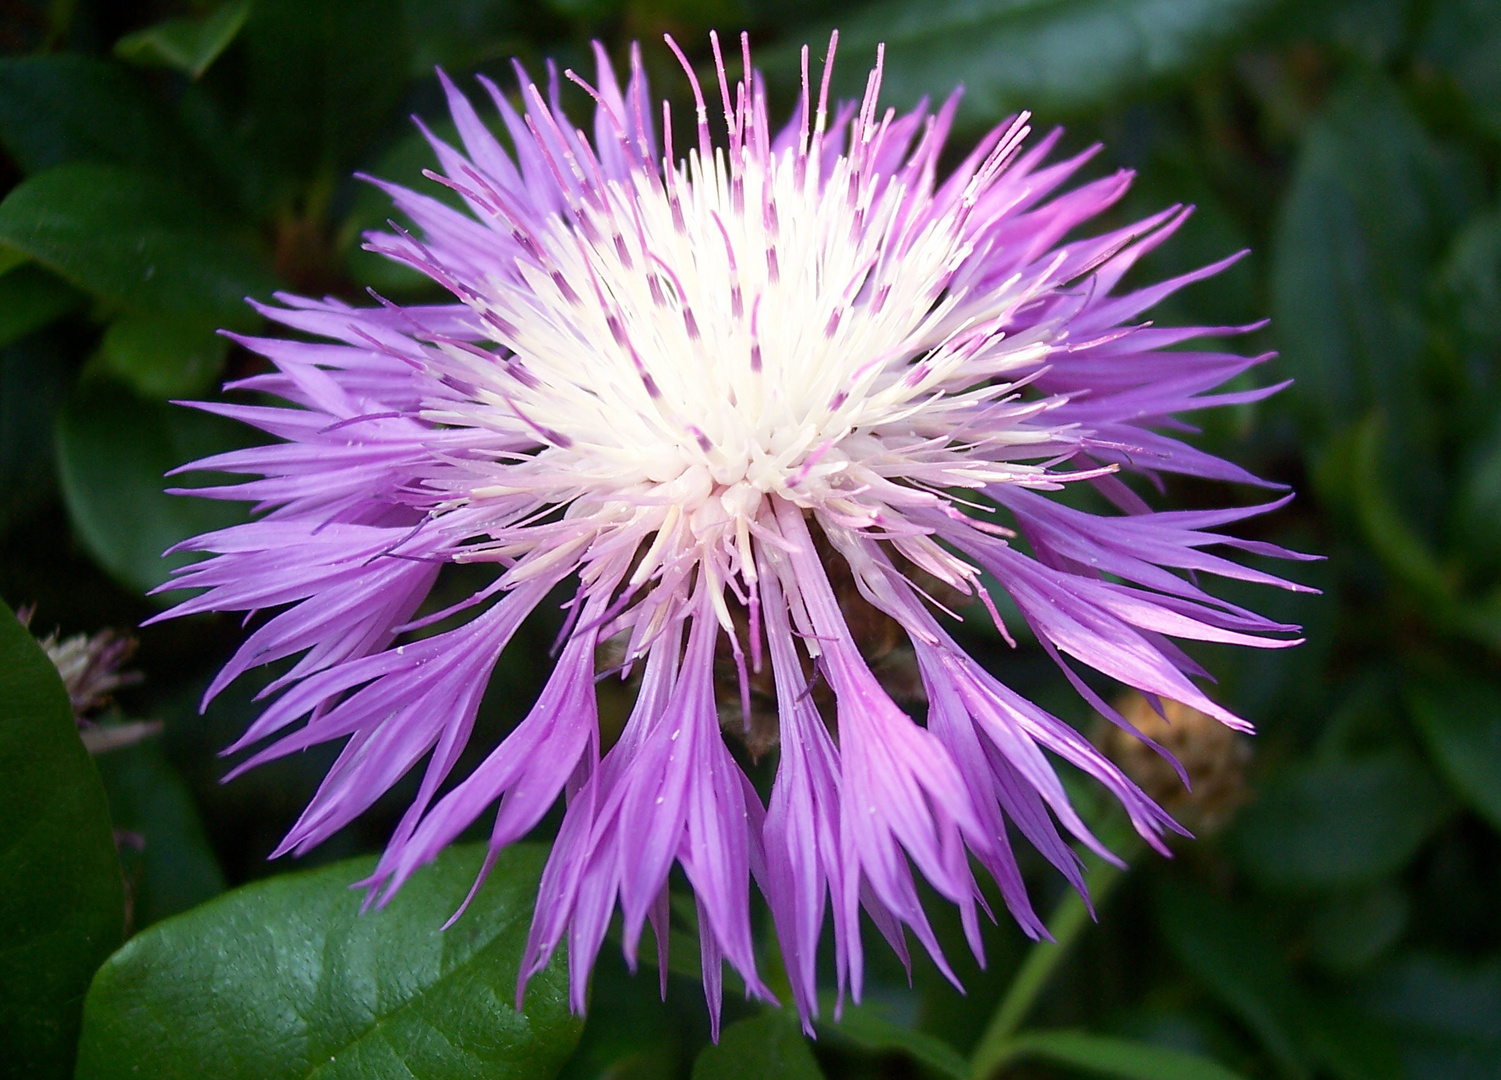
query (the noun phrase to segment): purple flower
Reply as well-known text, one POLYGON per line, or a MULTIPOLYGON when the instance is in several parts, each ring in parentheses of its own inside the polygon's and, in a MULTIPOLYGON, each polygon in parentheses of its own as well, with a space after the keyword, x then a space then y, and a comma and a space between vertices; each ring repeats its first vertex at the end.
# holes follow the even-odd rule
POLYGON ((236 338, 275 368, 234 383, 287 405, 199 404, 280 439, 191 465, 256 478, 192 494, 254 502, 258 519, 183 544, 212 556, 181 571, 173 587, 202 590, 169 612, 270 611, 207 691, 210 699, 251 666, 297 657, 235 750, 271 740, 239 768, 339 739, 344 751, 277 853, 304 851, 335 833, 419 764, 422 784, 367 885, 383 899, 497 802, 491 853, 526 835, 562 795, 568 806, 542 882, 521 984, 567 939, 575 1009, 617 905, 632 964, 646 922, 665 943, 668 872, 679 864, 696 893, 706 993, 717 1017, 724 960, 761 996, 748 911, 752 879, 768 901, 801 1015, 816 1016, 815 958, 826 911, 832 915, 839 991, 861 996, 861 910, 904 958, 907 930, 949 971, 919 902, 913 869, 958 907, 977 954, 981 897, 970 866, 984 866, 1025 932, 1042 934, 1009 843, 1014 830, 1082 888, 1070 837, 1109 857, 1071 806, 1051 759, 1059 757, 1102 783, 1155 847, 1174 822, 1079 733, 991 676, 950 637, 948 603, 975 601, 1007 633, 985 587, 1001 588, 1078 691, 1115 723, 1129 727, 1069 666, 1080 662, 1124 684, 1247 728, 1194 685, 1203 672, 1170 638, 1283 647, 1291 630, 1203 592, 1198 572, 1295 587, 1207 550, 1289 553, 1213 531, 1282 503, 1210 512, 1154 512, 1118 476, 1122 470, 1256 484, 1247 472, 1177 441, 1177 413, 1263 398, 1278 388, 1212 392, 1262 359, 1175 345, 1248 328, 1157 328, 1139 317, 1158 300, 1234 260, 1140 290, 1118 290, 1123 275, 1185 220, 1180 206, 1104 235, 1063 243, 1064 236, 1120 199, 1131 178, 1123 172, 1063 190, 1092 152, 1046 165, 1057 131, 1028 148, 1025 116, 993 130, 946 179, 936 169, 958 95, 934 112, 879 112, 880 54, 862 102, 827 110, 828 74, 812 85, 804 49, 801 103, 790 125, 774 130, 743 39, 745 77, 732 86, 714 43, 727 139, 716 147, 697 81, 697 145, 674 149, 664 103, 661 148, 638 53, 622 88, 601 48, 595 85, 566 72, 596 103, 592 136, 574 128, 560 107, 556 73, 546 96, 521 73, 525 114, 481 77, 511 137, 507 153, 457 88, 443 80, 464 152, 429 135, 444 175, 470 213, 375 179, 420 231, 370 235, 369 248, 422 270, 455 296, 451 305, 365 307, 285 296, 265 316, 320 341, 236 338), (560 585, 572 594, 555 667, 531 712, 467 777, 451 777, 496 660, 531 612, 560 585), (731 737, 750 727, 753 699, 774 699, 780 762, 765 806, 720 728, 726 687, 731 737), (926 721, 914 720, 882 681, 861 626, 899 629, 926 721), (443 565, 489 563, 494 580, 461 606, 418 616, 443 565), (600 663, 638 686, 622 735, 602 747, 594 692, 600 663), (1088 513, 1048 497, 1068 485, 1092 485, 1118 512, 1088 513), (468 621, 428 637, 422 629, 462 611, 468 621))

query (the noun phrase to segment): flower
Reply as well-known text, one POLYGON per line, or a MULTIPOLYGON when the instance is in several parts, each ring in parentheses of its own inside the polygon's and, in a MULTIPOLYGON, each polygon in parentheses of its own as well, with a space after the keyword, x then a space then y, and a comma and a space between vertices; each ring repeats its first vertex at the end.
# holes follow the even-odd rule
POLYGON ((697 144, 680 156, 664 103, 660 150, 638 51, 623 88, 600 47, 595 84, 566 72, 595 102, 592 137, 565 117, 556 72, 546 96, 521 73, 525 113, 481 77, 511 137, 508 153, 457 88, 442 79, 464 151, 427 136, 468 213, 375 179, 420 231, 370 235, 369 248, 421 270, 454 294, 454 304, 361 307, 282 295, 266 317, 322 341, 236 337, 275 367, 235 383, 288 404, 198 404, 279 438, 191 465, 257 477, 191 494, 256 503, 259 518, 182 544, 211 557, 181 570, 174 587, 202 590, 169 612, 271 611, 209 687, 206 701, 252 666, 298 657, 270 687, 279 694, 231 750, 272 740, 239 768, 339 739, 344 751, 277 853, 303 851, 331 836, 424 759, 418 791, 366 886, 382 900, 497 802, 491 852, 525 836, 562 795, 568 806, 543 877, 517 995, 567 937, 575 1009, 617 904, 631 963, 648 921, 664 946, 668 871, 680 865, 696 895, 705 987, 716 1020, 724 961, 762 998, 749 921, 752 879, 767 899, 803 1021, 817 1014, 815 955, 826 911, 832 914, 838 987, 860 999, 862 910, 903 957, 905 928, 949 971, 918 898, 913 868, 960 910, 973 949, 980 950, 976 863, 993 876, 1020 927, 1041 935, 1008 839, 1014 829, 1081 889, 1080 865, 1064 834, 1109 857, 1071 806, 1050 755, 1096 778, 1156 847, 1173 821, 1083 736, 985 671, 951 637, 941 597, 976 599, 1007 634, 986 587, 1000 587, 1081 695, 1128 728, 1070 667, 1071 661, 1244 729, 1192 682, 1203 673, 1169 637, 1280 647, 1294 629, 1209 596, 1194 572, 1295 587, 1205 549, 1288 553, 1213 531, 1283 503, 1204 512, 1152 512, 1118 472, 1257 483, 1246 471, 1179 442, 1175 414, 1264 397, 1278 388, 1212 392, 1263 359, 1173 346, 1236 328, 1158 329, 1138 317, 1160 299, 1235 259, 1143 289, 1120 290, 1123 274, 1185 220, 1181 207, 1075 243, 1061 239, 1124 194, 1125 172, 1063 190, 1091 153, 1046 165, 1058 132, 1028 149, 1025 116, 995 129, 942 181, 937 167, 958 94, 933 113, 879 111, 880 53, 862 102, 828 109, 828 61, 815 90, 804 49, 801 102, 791 123, 774 131, 742 36, 744 77, 733 86, 713 38, 727 140, 716 147, 702 90, 677 46, 696 99, 697 144), (531 612, 559 586, 572 591, 554 669, 526 718, 470 774, 450 777, 497 659, 531 612), (721 731, 716 670, 726 668, 748 724, 754 686, 774 698, 780 761, 765 805, 721 731), (915 721, 876 676, 854 624, 883 618, 905 637, 928 707, 915 721), (602 747, 594 684, 601 654, 640 683, 619 740, 602 747), (493 565, 491 583, 455 608, 418 615, 443 566, 458 562, 493 565), (1092 485, 1117 511, 1090 513, 1048 495, 1072 485, 1092 485), (459 613, 468 621, 424 637, 424 629, 459 613))

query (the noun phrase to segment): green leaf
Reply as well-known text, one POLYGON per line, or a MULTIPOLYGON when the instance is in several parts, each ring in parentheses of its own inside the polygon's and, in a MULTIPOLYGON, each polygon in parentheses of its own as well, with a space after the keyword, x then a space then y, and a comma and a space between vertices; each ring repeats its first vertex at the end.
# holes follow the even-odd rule
POLYGON ((401 94, 409 67, 400 0, 256 0, 243 32, 249 73, 246 137, 259 156, 284 178, 284 187, 277 197, 284 202, 304 198, 309 180, 325 186, 341 178, 388 119, 401 94))
POLYGON ((1403 752, 1391 751, 1357 758, 1294 763, 1281 771, 1243 812, 1230 836, 1232 847, 1245 870, 1266 887, 1297 890, 1346 887, 1378 880, 1401 869, 1451 809, 1440 785, 1418 759, 1403 752))
POLYGON ((1008 1044, 1008 1058, 1035 1058, 1101 1075, 1129 1080, 1239 1080, 1239 1075, 1207 1058, 1152 1044, 1072 1030, 1048 1030, 1023 1033, 1008 1044))
POLYGON ((123 925, 123 890, 104 790, 81 741, 62 681, 42 649, 4 603, 0 603, 0 790, 0 922, 6 941, 0 952, 0 1042, 8 1075, 46 1080, 70 1076, 83 994, 96 968, 120 942, 123 925))
POLYGON ((1422 306, 1430 275, 1451 232, 1468 209, 1469 189, 1465 170, 1429 138, 1394 86, 1377 75, 1359 74, 1340 85, 1304 139, 1275 230, 1271 281, 1274 323, 1283 352, 1282 368, 1298 380, 1291 391, 1311 431, 1324 436, 1379 408, 1389 424, 1391 450, 1396 460, 1409 461, 1424 427, 1421 361, 1427 338, 1422 306))
POLYGON ((736 1022, 724 1029, 717 1045, 710 1045, 701 1052, 695 1061, 692 1073, 693 1080, 821 1080, 823 1074, 797 1025, 796 1016, 782 1011, 767 1011, 758 1016, 736 1022))
POLYGON ((1258 1038, 1286 1077, 1307 1078, 1309 1069, 1301 1031, 1299 996, 1277 947, 1239 911, 1209 894, 1178 883, 1165 882, 1157 891, 1155 906, 1162 935, 1177 959, 1258 1038))
POLYGON ((582 1023, 568 1012, 566 973, 561 959, 529 982, 524 1014, 510 1007, 546 849, 524 844, 507 849, 463 916, 446 932, 440 925, 461 904, 486 856, 482 844, 448 849, 404 887, 388 906, 361 914, 362 893, 349 887, 375 867, 371 857, 278 876, 232 891, 186 914, 166 920, 131 939, 100 971, 88 993, 77 1080, 107 1080, 148 1075, 162 1079, 271 1080, 391 1077, 544 1079, 554 1075, 578 1039, 582 1023))
POLYGON ((1489 681, 1456 675, 1437 681, 1420 682, 1409 687, 1407 697, 1411 712, 1434 760, 1458 795, 1496 829, 1501 829, 1501 689, 1489 681))
POLYGON ((1405 1080, 1480 1080, 1501 1075, 1501 957, 1491 956, 1477 962, 1433 954, 1415 954, 1399 958, 1371 978, 1362 991, 1363 1007, 1394 1035, 1403 1053, 1405 1080))
MULTIPOLYGON (((940 101, 962 83, 961 123, 994 122, 1024 107, 1048 118, 1119 104, 1121 97, 1188 70, 1241 33, 1256 18, 1273 7, 1275 0, 931 0, 922 4, 886 0, 847 12, 838 23, 840 41, 834 86, 845 96, 860 97, 879 42, 886 44, 882 102, 908 108, 924 95, 940 101)), ((808 29, 791 33, 793 43, 811 42, 815 77, 828 29, 808 29)), ((785 48, 766 57, 767 66, 796 75, 796 52, 785 48)))
POLYGON ((175 398, 196 396, 211 385, 220 371, 229 346, 228 340, 218 333, 213 324, 150 313, 128 313, 110 324, 101 341, 99 358, 103 369, 146 397, 175 398))
POLYGON ((229 0, 202 18, 173 18, 120 38, 113 47, 116 56, 137 64, 166 66, 184 73, 194 79, 199 78, 236 37, 244 23, 251 7, 250 0, 229 0))
POLYGON ((112 384, 92 381, 81 386, 63 410, 57 425, 57 446, 63 495, 79 540, 104 568, 133 589, 144 591, 168 580, 170 568, 191 562, 195 556, 185 553, 162 559, 163 551, 184 539, 236 523, 246 517, 242 504, 166 494, 165 472, 205 456, 244 445, 250 434, 243 426, 181 406, 142 401, 112 384))
POLYGON ((1312 955, 1324 968, 1336 974, 1346 975, 1365 968, 1396 942, 1408 924, 1410 906, 1406 893, 1390 883, 1383 883, 1371 888, 1334 895, 1323 902, 1314 914, 1308 929, 1312 955))
POLYGON ((1495 60, 1501 53, 1501 10, 1490 0, 1442 0, 1429 9, 1428 29, 1419 51, 1421 61, 1446 73, 1459 87, 1471 104, 1476 118, 1493 136, 1501 137, 1501 67, 1495 60))
POLYGON ((32 265, 23 265, 0 276, 0 346, 6 345, 42 328, 82 304, 84 297, 57 277, 32 265))
POLYGON ((26 175, 34 174, 67 162, 86 160, 122 164, 175 177, 179 182, 203 180, 204 164, 167 111, 132 72, 118 65, 70 53, 55 54, 0 58, 0 142, 26 175))
POLYGON ((21 250, 75 284, 106 301, 123 306, 216 321, 223 325, 252 328, 258 319, 243 301, 249 293, 264 296, 276 288, 276 281, 250 239, 197 203, 188 193, 146 174, 112 165, 78 163, 60 166, 21 182, 0 204, 0 242, 21 250))
POLYGON ((165 758, 159 739, 154 738, 102 753, 95 758, 108 796, 112 820, 117 828, 129 834, 121 849, 131 893, 132 927, 140 929, 204 902, 224 891, 224 879, 184 780, 165 758))
POLYGON ((875 1052, 900 1052, 941 1076, 951 1077, 955 1080, 968 1080, 969 1069, 963 1057, 947 1043, 940 1039, 897 1023, 884 1016, 876 1005, 868 1002, 856 1005, 846 1003, 838 1020, 833 1019, 836 1000, 832 993, 820 996, 820 1010, 823 1017, 817 1025, 820 1032, 841 1038, 865 1050, 875 1052))

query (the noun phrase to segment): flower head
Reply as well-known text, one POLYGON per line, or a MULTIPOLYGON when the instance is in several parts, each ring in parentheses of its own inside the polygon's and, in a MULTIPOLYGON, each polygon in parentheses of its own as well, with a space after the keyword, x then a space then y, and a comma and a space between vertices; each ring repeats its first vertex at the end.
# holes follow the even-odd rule
POLYGON ((664 944, 668 871, 681 865, 697 896, 705 986, 716 1016, 724 960, 761 996, 748 915, 752 879, 768 899, 800 1011, 815 1015, 815 954, 826 911, 832 913, 839 989, 861 994, 861 910, 904 956, 904 927, 948 970, 918 898, 914 870, 959 908, 976 951, 980 900, 971 858, 993 875, 1013 916, 1030 935, 1041 933, 1009 843, 1014 830, 1081 887, 1080 865, 1064 835, 1102 850, 1067 798, 1051 758, 1085 771, 1118 798, 1140 834, 1158 846, 1171 819, 1086 738, 985 671, 949 635, 951 598, 979 601, 1006 633, 986 588, 1000 586, 1078 691, 1119 724, 1070 663, 1245 728, 1194 685, 1200 669, 1169 637, 1277 647, 1292 629, 1211 597, 1194 572, 1286 585, 1206 549, 1285 553, 1213 531, 1268 508, 1154 512, 1116 475, 1121 469, 1255 483, 1247 472, 1177 441, 1175 414, 1262 397, 1276 389, 1212 393, 1258 360, 1173 345, 1234 328, 1158 329, 1139 317, 1161 298, 1229 262, 1137 291, 1117 288, 1128 269, 1184 221, 1181 207, 1085 240, 1062 239, 1125 192, 1126 173, 1063 189, 1090 154, 1047 165, 1057 132, 1029 148, 1025 116, 994 130, 945 178, 937 166, 958 98, 907 114, 879 110, 880 58, 861 103, 828 108, 828 68, 815 86, 804 49, 801 103, 789 125, 774 130, 745 46, 742 78, 732 84, 714 41, 726 138, 717 145, 697 80, 696 144, 675 149, 665 103, 660 144, 638 54, 622 88, 601 48, 594 84, 567 73, 595 102, 592 136, 567 120, 556 74, 546 95, 522 75, 524 113, 482 78, 511 138, 505 150, 460 91, 443 80, 464 150, 428 136, 467 213, 376 179, 419 230, 370 236, 370 248, 422 270, 454 295, 449 305, 364 307, 284 296, 266 317, 323 341, 237 338, 275 366, 236 385, 283 398, 287 405, 202 404, 281 440, 195 464, 257 478, 193 494, 256 502, 258 519, 184 544, 212 556, 183 570, 174 585, 204 590, 171 611, 272 610, 209 688, 209 698, 253 665, 297 657, 236 749, 272 739, 240 768, 326 741, 344 740, 343 752, 279 851, 302 851, 330 836, 420 764, 421 786, 367 885, 384 898, 492 806, 492 851, 526 835, 562 795, 568 806, 545 873, 521 980, 568 938, 576 1008, 616 906, 632 962, 646 922, 664 944), (572 594, 555 667, 531 712, 467 777, 451 777, 496 660, 531 612, 560 585, 572 594), (720 728, 723 671, 748 725, 754 696, 775 701, 776 780, 764 805, 720 728), (878 676, 860 628, 875 619, 905 639, 926 717, 914 720, 878 676), (623 734, 602 747, 594 697, 598 656, 638 684, 623 734), (442 566, 488 563, 494 580, 456 609, 418 614, 442 566), (1086 513, 1049 496, 1072 484, 1093 485, 1119 512, 1086 513), (424 637, 423 628, 463 611, 462 625, 424 637))

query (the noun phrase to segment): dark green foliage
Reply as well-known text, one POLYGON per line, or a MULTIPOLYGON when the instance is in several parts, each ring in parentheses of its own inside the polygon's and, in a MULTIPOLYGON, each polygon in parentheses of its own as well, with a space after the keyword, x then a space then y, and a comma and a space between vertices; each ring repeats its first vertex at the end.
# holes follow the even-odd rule
MULTIPOLYGON (((366 304, 366 285, 398 300, 442 300, 442 289, 359 248, 392 213, 384 195, 351 177, 359 169, 456 201, 420 175, 434 155, 405 118, 415 111, 449 139, 435 63, 471 90, 476 70, 509 87, 511 56, 545 79, 544 57, 592 76, 591 36, 621 64, 638 38, 654 87, 686 124, 692 99, 659 34, 670 30, 706 75, 707 31, 750 29, 779 123, 794 101, 798 48, 810 44, 815 80, 831 27, 842 32, 835 93, 858 93, 884 40, 884 102, 900 107, 966 85, 953 152, 1015 110, 1032 109, 1039 130, 1067 121, 1066 150, 1106 143, 1084 177, 1127 166, 1139 174, 1109 227, 1183 201, 1198 212, 1132 275, 1138 285, 1250 248, 1251 256, 1152 312, 1159 325, 1273 323, 1233 346, 1281 354, 1240 386, 1297 380, 1279 397, 1201 417, 1207 447, 1299 492, 1293 504, 1242 533, 1330 557, 1289 571, 1322 597, 1203 582, 1228 600, 1307 627, 1308 643, 1288 651, 1197 650, 1225 702, 1259 724, 1247 802, 1224 833, 1185 843, 1171 862, 1143 853, 1045 981, 1003 1054, 1003 1075, 1049 1080, 1102 1075, 1172 1080, 1481 1080, 1501 1076, 1501 257, 1501 5, 1491 0, 177 0, 19 0, 0 61, 0 594, 12 605, 43 599, 39 631, 135 626, 158 608, 143 595, 189 557, 158 558, 166 546, 237 519, 244 507, 164 495, 165 471, 255 435, 169 402, 263 369, 215 330, 265 331, 245 301, 284 288, 366 304)), ((356 915, 367 859, 301 874, 264 858, 316 786, 330 757, 309 751, 222 787, 219 751, 255 713, 259 672, 197 717, 197 695, 243 633, 234 619, 141 628, 141 685, 120 690, 109 724, 164 718, 166 734, 88 762, 41 654, 0 610, 0 1076, 70 1076, 84 988, 126 929, 132 937, 93 983, 81 1076, 563 1076, 573 1079, 960 1077, 1029 948, 992 890, 982 972, 949 905, 928 896, 934 928, 968 995, 919 954, 909 975, 867 925, 866 1000, 835 1019, 827 959, 818 1041, 805 1043, 791 1014, 728 999, 721 1045, 710 1048, 690 905, 676 896, 667 1000, 658 1002, 654 956, 633 977, 607 941, 583 1025, 567 1016, 560 960, 530 988, 526 1020, 509 1008, 542 849, 509 854, 462 921, 440 933, 478 865, 473 847, 447 853, 382 912, 356 915)), ((1086 729, 1092 720, 1028 636, 1014 652, 979 620, 962 627, 963 642, 1006 681, 1086 729)), ((491 747, 537 693, 555 624, 537 625, 501 661, 471 753, 491 747)), ((416 782, 411 778, 310 860, 367 854, 387 835, 416 782)), ((1258 493, 1171 481, 1160 504, 1189 508, 1252 501, 1258 493)), ((1043 914, 1057 903, 1057 878, 1025 857, 1022 871, 1043 914)), ((762 975, 790 1002, 761 910, 762 975)), ((586 97, 565 84, 564 100, 586 128, 586 97)))
POLYGON ((0 926, 4 927, 4 947, 0 949, 0 1075, 48 1080, 70 1076, 83 996, 94 970, 120 942, 124 911, 122 886, 103 786, 80 740, 65 689, 49 659, 8 607, 0 602, 0 777, 0 881, 0 926))

